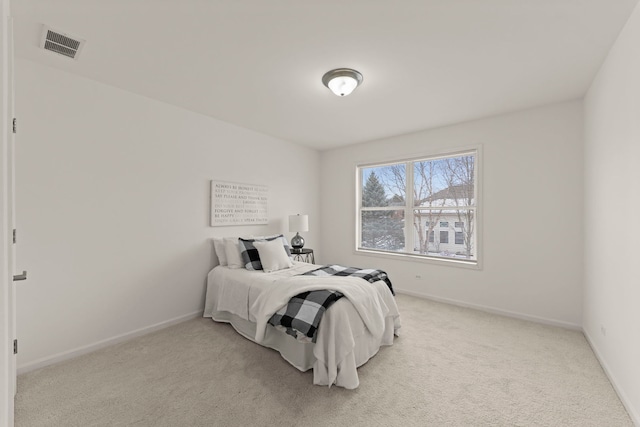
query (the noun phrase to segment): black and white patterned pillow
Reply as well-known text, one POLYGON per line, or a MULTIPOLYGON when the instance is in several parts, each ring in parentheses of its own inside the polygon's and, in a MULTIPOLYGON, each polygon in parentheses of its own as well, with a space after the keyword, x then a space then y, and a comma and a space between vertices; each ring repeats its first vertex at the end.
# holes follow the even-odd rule
POLYGON ((247 239, 239 238, 239 242, 241 246, 241 255, 244 265, 247 270, 263 270, 258 251, 252 243, 256 241, 272 241, 278 239, 282 240, 283 246, 287 254, 290 258, 291 254, 290 249, 283 235, 278 235, 276 236, 268 237, 260 239, 247 239))

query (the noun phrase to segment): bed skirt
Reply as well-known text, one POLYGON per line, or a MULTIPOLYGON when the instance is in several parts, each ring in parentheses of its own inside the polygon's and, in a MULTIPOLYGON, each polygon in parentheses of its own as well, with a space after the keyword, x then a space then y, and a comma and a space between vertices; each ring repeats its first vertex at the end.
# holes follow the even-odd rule
MULTIPOLYGON (((303 372, 312 368, 315 361, 315 357, 313 353, 313 343, 307 343, 297 340, 283 332, 272 327, 268 327, 265 336, 265 340, 260 344, 279 352, 283 358, 296 368, 303 372)), ((216 311, 204 317, 211 317, 214 321, 227 323, 231 324, 238 333, 251 341, 255 343, 256 324, 231 313, 222 311, 216 311)))

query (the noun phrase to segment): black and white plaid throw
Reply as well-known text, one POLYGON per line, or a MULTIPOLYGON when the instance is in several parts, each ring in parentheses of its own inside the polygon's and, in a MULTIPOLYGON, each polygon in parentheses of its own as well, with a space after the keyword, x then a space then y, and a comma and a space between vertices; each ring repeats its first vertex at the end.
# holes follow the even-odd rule
POLYGON ((322 277, 323 276, 351 276, 360 277, 371 283, 373 283, 379 280, 383 280, 387 285, 394 296, 395 294, 392 284, 385 271, 374 269, 361 269, 353 267, 347 267, 339 265, 326 265, 314 270, 302 274, 322 277))
POLYGON ((309 338, 314 342, 316 341, 316 332, 323 314, 334 302, 343 297, 343 294, 337 291, 327 290, 315 290, 301 293, 291 298, 286 306, 281 309, 270 318, 269 323, 275 326, 279 325, 286 328, 286 333, 296 338, 299 333, 309 338))
MULTIPOLYGON (((297 295, 290 299, 287 305, 280 309, 269 319, 268 323, 274 326, 281 326, 286 328, 286 333, 294 337, 301 335, 305 336, 315 343, 317 330, 323 314, 329 307, 343 296, 341 292, 330 290, 318 290, 305 292, 297 295)), ((328 265, 302 274, 321 277, 326 276, 351 276, 363 278, 371 283, 382 280, 386 283, 393 295, 395 295, 391 282, 384 270, 362 269, 337 265, 328 265)))

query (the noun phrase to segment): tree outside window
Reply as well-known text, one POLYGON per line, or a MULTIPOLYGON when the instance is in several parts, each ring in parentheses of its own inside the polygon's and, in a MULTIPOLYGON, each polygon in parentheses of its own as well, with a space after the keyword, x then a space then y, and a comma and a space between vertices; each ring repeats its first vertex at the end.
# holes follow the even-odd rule
POLYGON ((399 202, 392 197, 389 197, 383 185, 378 178, 375 169, 369 171, 365 186, 362 192, 362 207, 371 209, 363 210, 361 214, 361 227, 362 231, 361 236, 362 247, 394 251, 401 250, 404 246, 404 214, 403 210, 396 209, 390 210, 385 208, 399 202))

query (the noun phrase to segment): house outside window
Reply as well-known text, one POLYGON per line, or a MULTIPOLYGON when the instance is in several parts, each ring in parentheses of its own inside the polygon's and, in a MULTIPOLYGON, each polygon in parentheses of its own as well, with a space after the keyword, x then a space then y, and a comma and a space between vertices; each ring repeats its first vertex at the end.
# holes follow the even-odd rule
POLYGON ((478 148, 470 150, 422 157, 395 162, 364 165, 357 166, 357 186, 356 251, 405 255, 427 259, 454 260, 477 265, 478 255, 477 219, 478 215, 477 197, 478 181, 478 148), (454 231, 455 238, 450 242, 449 231, 454 231))

